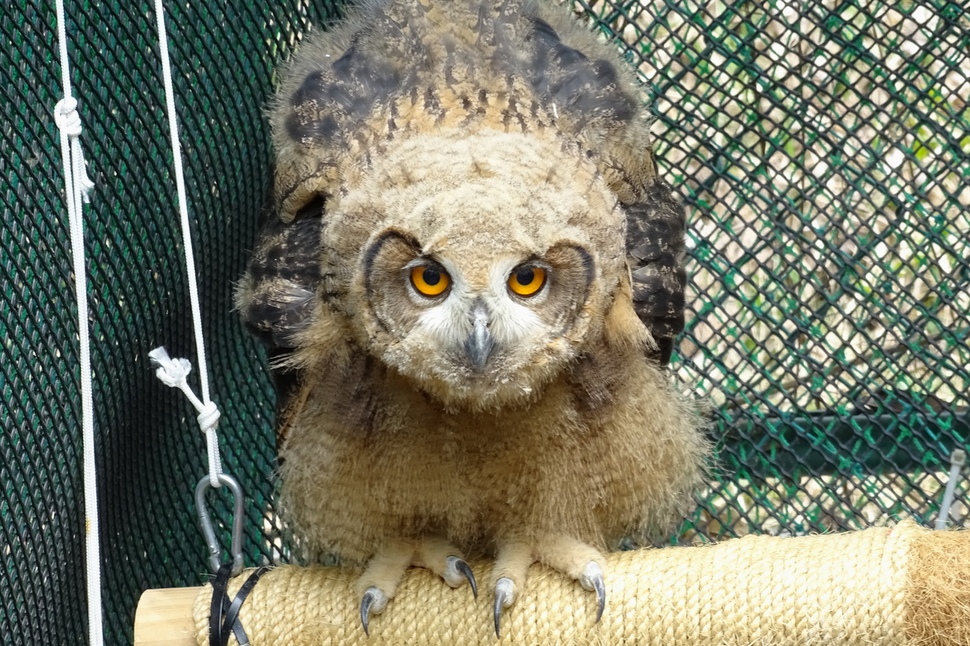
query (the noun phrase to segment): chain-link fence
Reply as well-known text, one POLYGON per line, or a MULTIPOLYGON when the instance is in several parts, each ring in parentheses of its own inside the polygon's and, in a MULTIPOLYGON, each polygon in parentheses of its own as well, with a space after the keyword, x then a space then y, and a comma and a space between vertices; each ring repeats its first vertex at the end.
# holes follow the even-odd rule
MULTIPOLYGON (((952 450, 965 447, 970 436, 970 184, 970 12, 953 2, 858 2, 621 4, 591 8, 603 26, 620 32, 652 92, 657 114, 658 152, 664 172, 681 189, 689 205, 692 277, 688 331, 681 349, 680 376, 714 400, 723 479, 694 518, 693 527, 710 538, 751 532, 794 533, 863 527, 906 514, 927 522, 936 518, 952 450)), ((952 515, 960 524, 967 510, 968 490, 964 479, 952 515)))
MULTIPOLYGON (((711 399, 720 462, 717 477, 678 539, 688 541, 758 532, 791 533, 866 526, 902 515, 935 520, 952 450, 967 445, 970 312, 970 21, 966 6, 954 2, 653 3, 639 2, 574 3, 604 32, 618 36, 639 68, 658 117, 654 130, 663 174, 679 189, 689 207, 692 280, 688 329, 675 362, 676 376, 711 399)), ((190 356, 193 347, 152 10, 141 2, 96 1, 68 4, 70 49, 91 174, 97 185, 86 224, 95 377, 102 543, 108 644, 128 643, 136 597, 145 588, 200 584, 206 577, 205 551, 194 521, 192 488, 206 470, 203 445, 186 402, 155 380, 146 352, 164 342, 175 356, 190 356)), ((11 0, 0 11, 0 79, 7 102, 0 124, 0 340, 0 483, 0 641, 14 645, 83 643, 86 635, 77 333, 57 134, 51 111, 59 95, 54 3, 11 0)), ((169 29, 214 393, 221 408, 225 464, 247 490, 247 563, 278 557, 277 526, 267 514, 273 487, 272 393, 257 344, 245 335, 231 311, 231 292, 254 239, 271 156, 262 108, 274 82, 273 70, 313 24, 323 24, 335 11, 326 1, 169 3, 169 29)), ((962 526, 970 495, 962 479, 950 518, 962 526)), ((219 499, 214 515, 226 522, 228 506, 219 499)))

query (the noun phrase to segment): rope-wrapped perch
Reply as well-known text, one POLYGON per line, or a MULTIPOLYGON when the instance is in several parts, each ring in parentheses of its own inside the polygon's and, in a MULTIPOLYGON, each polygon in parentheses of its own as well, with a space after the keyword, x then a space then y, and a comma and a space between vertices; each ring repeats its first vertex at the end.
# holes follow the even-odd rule
MULTIPOLYGON (((839 534, 793 538, 749 537, 705 547, 669 548, 610 554, 607 563, 607 608, 600 624, 595 624, 595 595, 545 567, 533 566, 525 593, 504 615, 502 641, 494 636, 488 587, 476 602, 467 586, 453 591, 428 571, 411 569, 384 613, 371 619, 369 639, 360 627, 353 571, 330 568, 281 567, 263 576, 244 605, 240 616, 253 646, 315 646, 329 644, 562 644, 713 645, 970 644, 970 532, 933 532, 906 521, 894 527, 839 534)), ((206 586, 194 603, 195 644, 206 645, 211 588, 206 586)), ((489 564, 475 564, 475 573, 481 583, 487 582, 489 564)), ((238 577, 229 588, 232 597, 245 577, 238 577)))

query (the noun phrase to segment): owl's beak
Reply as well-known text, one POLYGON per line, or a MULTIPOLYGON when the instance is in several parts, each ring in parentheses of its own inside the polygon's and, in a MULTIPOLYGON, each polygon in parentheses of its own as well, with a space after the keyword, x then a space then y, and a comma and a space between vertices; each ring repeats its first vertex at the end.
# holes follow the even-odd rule
POLYGON ((490 313, 483 301, 479 300, 474 305, 472 309, 472 317, 473 329, 464 344, 464 350, 473 368, 477 371, 483 371, 496 344, 488 328, 490 313))

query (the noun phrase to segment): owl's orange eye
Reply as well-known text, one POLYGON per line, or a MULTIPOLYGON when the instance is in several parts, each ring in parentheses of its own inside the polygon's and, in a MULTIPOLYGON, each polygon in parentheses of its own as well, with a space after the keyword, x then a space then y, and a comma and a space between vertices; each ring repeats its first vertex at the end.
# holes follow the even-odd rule
POLYGON ((544 285, 546 280, 546 271, 540 267, 527 265, 518 268, 508 277, 508 285, 510 290, 515 294, 522 297, 531 297, 538 293, 544 285))
POLYGON ((438 267, 430 265, 420 265, 412 269, 410 273, 411 284, 418 293, 429 298, 441 295, 450 286, 450 279, 447 273, 446 273, 438 267))

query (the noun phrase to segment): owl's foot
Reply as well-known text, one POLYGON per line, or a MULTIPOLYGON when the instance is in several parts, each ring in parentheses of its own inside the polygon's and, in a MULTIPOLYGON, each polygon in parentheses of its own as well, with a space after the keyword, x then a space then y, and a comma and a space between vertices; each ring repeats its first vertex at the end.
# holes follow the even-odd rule
POLYGON ((596 622, 600 622, 605 606, 606 594, 602 564, 605 559, 598 550, 580 541, 564 536, 547 536, 532 545, 521 542, 500 543, 493 572, 494 590, 493 618, 496 636, 501 637, 501 620, 503 611, 515 602, 517 591, 524 589, 528 568, 534 562, 539 561, 579 582, 585 589, 596 593, 597 605, 596 622))
POLYGON ((365 633, 369 636, 369 622, 371 615, 382 613, 389 600, 395 595, 398 584, 409 566, 421 567, 432 571, 443 579, 451 588, 457 588, 467 582, 471 586, 473 594, 477 599, 477 583, 471 569, 458 551, 443 539, 429 538, 416 542, 400 541, 389 544, 373 556, 355 586, 360 596, 360 620, 365 633))
POLYGON ((397 587, 406 569, 413 560, 415 549, 411 542, 399 541, 387 545, 373 556, 355 586, 360 596, 360 620, 365 633, 369 636, 369 621, 372 614, 379 614, 385 609, 389 600, 395 595, 397 587))
POLYGON ((453 588, 458 588, 467 582, 472 588, 473 596, 477 599, 478 592, 476 579, 470 567, 457 549, 441 538, 426 538, 416 543, 412 565, 431 570, 443 579, 447 585, 453 588))

